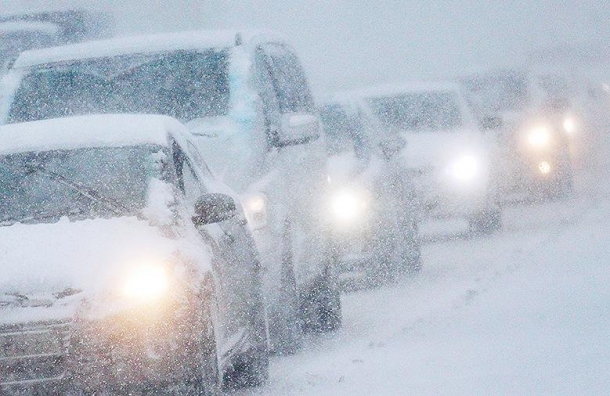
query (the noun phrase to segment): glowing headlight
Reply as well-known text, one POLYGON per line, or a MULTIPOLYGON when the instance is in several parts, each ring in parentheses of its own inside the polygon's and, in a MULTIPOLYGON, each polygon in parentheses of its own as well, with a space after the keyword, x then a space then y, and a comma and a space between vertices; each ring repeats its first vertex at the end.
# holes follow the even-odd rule
POLYGON ((575 132, 576 130, 576 122, 574 118, 570 117, 566 117, 564 120, 563 125, 564 130, 569 134, 571 134, 575 132))
POLYGON ((350 191, 339 191, 332 197, 331 206, 331 210, 336 218, 341 221, 349 221, 358 217, 366 205, 362 198, 350 191))
POLYGON ((451 174, 457 179, 463 181, 468 181, 472 180, 476 177, 479 172, 479 163, 478 159, 474 156, 470 155, 464 155, 453 162, 450 168, 451 174))
POLYGON ((254 194, 249 194, 243 197, 242 201, 247 219, 252 230, 253 229, 258 229, 264 227, 267 223, 267 198, 264 194, 260 193, 254 194))
POLYGON ((133 269, 126 277, 122 286, 123 295, 130 298, 144 301, 148 301, 156 299, 162 296, 167 290, 169 286, 168 276, 165 268, 158 265, 143 265, 133 269))
POLYGON ((531 130, 528 136, 528 141, 530 145, 536 148, 540 148, 544 147, 548 145, 550 141, 550 133, 547 127, 538 127, 538 128, 531 130))
POLYGON ((539 171, 543 174, 548 174, 551 172, 552 168, 549 162, 547 161, 541 161, 538 165, 539 171))

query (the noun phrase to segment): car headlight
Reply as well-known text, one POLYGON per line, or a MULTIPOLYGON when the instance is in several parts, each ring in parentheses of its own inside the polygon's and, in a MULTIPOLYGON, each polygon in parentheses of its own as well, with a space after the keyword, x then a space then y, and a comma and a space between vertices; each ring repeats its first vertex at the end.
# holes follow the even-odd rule
POLYGON ((539 127, 535 128, 530 131, 527 137, 528 142, 532 147, 537 148, 541 148, 545 147, 549 144, 551 139, 551 135, 548 127, 544 126, 539 127))
POLYGON ((248 194, 242 197, 242 202, 247 220, 252 230, 259 229, 267 225, 267 212, 268 214, 267 205, 268 207, 266 194, 258 193, 248 194))
POLYGON ((478 159, 473 155, 463 155, 454 161, 451 165, 449 170, 452 176, 456 179, 467 182, 472 180, 476 178, 480 171, 480 164, 478 159))
POLYGON ((342 190, 344 191, 339 191, 334 194, 331 199, 331 210, 334 216, 338 221, 345 222, 350 222, 360 217, 366 207, 366 200, 361 195, 349 190, 342 190))
POLYGON ((571 117, 572 116, 568 116, 564 119, 563 123, 563 127, 565 132, 569 134, 574 134, 572 133, 576 132, 577 127, 575 118, 571 117))
POLYGON ((538 163, 538 168, 541 174, 546 175, 550 173, 552 169, 552 168, 551 164, 547 161, 542 161, 538 163))
POLYGON ((167 291, 169 287, 169 279, 166 268, 160 265, 149 264, 151 265, 142 265, 132 268, 126 275, 123 281, 121 290, 124 297, 143 302, 148 302, 156 300, 164 295, 167 291))

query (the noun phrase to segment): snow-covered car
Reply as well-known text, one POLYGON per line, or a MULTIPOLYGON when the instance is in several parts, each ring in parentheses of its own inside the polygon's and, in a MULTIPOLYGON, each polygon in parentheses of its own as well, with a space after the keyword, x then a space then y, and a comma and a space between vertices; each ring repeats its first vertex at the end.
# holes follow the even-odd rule
POLYGON ((405 165, 414 173, 417 190, 426 211, 430 217, 466 217, 472 232, 491 232, 501 227, 501 209, 498 203, 498 192, 494 166, 495 141, 483 133, 479 128, 472 113, 457 84, 449 82, 423 82, 409 85, 396 85, 375 87, 359 90, 357 93, 370 113, 375 118, 386 133, 400 136, 406 140, 406 147, 401 152, 405 165))
POLYGON ((558 76, 536 75, 530 72, 509 69, 494 71, 462 79, 462 84, 481 124, 488 129, 490 134, 495 134, 500 147, 501 178, 502 182, 500 186, 503 195, 526 199, 561 196, 571 193, 573 188, 573 156, 582 156, 588 140, 586 129, 582 118, 571 103, 568 83, 558 76))
POLYGON ((231 189, 212 178, 201 159, 192 153, 189 131, 177 121, 167 116, 122 115, 91 115, 0 126, 0 304, 0 394, 60 394, 67 392, 136 394, 142 391, 182 394, 207 394, 217 391, 223 382, 253 384, 264 381, 268 371, 267 331, 262 298, 259 258, 242 212, 231 196, 231 189))
POLYGON ((329 177, 331 189, 329 204, 329 217, 332 221, 333 249, 340 277, 344 281, 362 280, 366 283, 377 283, 389 280, 402 273, 418 271, 421 267, 420 244, 418 225, 421 215, 413 183, 407 171, 397 163, 391 153, 381 148, 387 144, 374 123, 367 116, 358 102, 348 94, 336 94, 321 103, 319 111, 326 137, 329 177))
POLYGON ((202 31, 124 38, 25 52, 17 60, 4 81, 8 93, 1 118, 8 123, 87 113, 125 112, 130 113, 157 113, 173 116, 187 125, 195 138, 196 144, 215 174, 240 194, 264 267, 265 300, 267 304, 272 348, 280 353, 297 350, 302 338, 302 329, 333 329, 339 326, 341 318, 340 297, 331 265, 323 207, 326 185, 325 154, 315 107, 306 78, 295 53, 283 37, 267 32, 202 31))
POLYGON ((7 7, 0 10, 0 65, 2 74, 6 71, 6 67, 16 59, 20 52, 31 49, 47 47, 111 36, 114 29, 112 19, 108 13, 90 11, 82 9, 69 9, 64 5, 48 4, 29 5, 27 12, 19 7, 7 7))

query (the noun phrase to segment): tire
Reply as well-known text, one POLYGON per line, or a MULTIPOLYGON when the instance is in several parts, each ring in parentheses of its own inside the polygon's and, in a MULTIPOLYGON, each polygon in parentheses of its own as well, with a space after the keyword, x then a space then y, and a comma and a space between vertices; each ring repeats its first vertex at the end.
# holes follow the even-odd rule
POLYGON ((224 375, 223 384, 225 389, 233 389, 259 386, 265 383, 269 376, 269 354, 266 348, 263 350, 251 351, 250 353, 240 356, 234 361, 232 366, 224 375))
POLYGON ((501 208, 494 208, 485 210, 485 211, 474 216, 469 219, 469 229, 471 234, 490 234, 501 229, 502 223, 501 208))
POLYGON ((302 344, 303 334, 302 318, 299 311, 299 298, 294 270, 294 264, 292 246, 292 236, 291 223, 286 221, 283 234, 282 267, 279 294, 275 304, 269 308, 269 329, 271 350, 274 354, 281 355, 288 355, 296 353, 300 348, 302 344))
POLYGON ((332 276, 330 268, 327 268, 324 274, 317 279, 307 293, 302 296, 302 309, 305 330, 311 332, 329 332, 334 331, 340 328, 342 323, 342 310, 339 286, 334 276, 332 276))
POLYGON ((422 267, 421 254, 421 241, 419 237, 419 228, 417 222, 413 222, 409 228, 409 229, 403 231, 407 241, 404 241, 401 254, 403 266, 403 272, 410 274, 415 274, 420 272, 422 267))

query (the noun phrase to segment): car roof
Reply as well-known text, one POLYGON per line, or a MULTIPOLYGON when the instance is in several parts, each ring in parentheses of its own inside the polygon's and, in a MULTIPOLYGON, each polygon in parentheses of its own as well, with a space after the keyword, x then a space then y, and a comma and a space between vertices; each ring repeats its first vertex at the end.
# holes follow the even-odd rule
POLYGON ((359 89, 353 91, 356 96, 361 97, 391 96, 406 93, 426 92, 437 91, 450 91, 461 92, 461 88, 458 83, 450 81, 443 81, 439 82, 431 81, 422 81, 424 82, 419 82, 396 84, 389 84, 370 87, 359 89))
POLYGON ((225 48, 234 46, 239 43, 252 44, 264 41, 271 42, 286 42, 285 38, 277 33, 265 30, 248 30, 244 31, 230 30, 201 30, 174 33, 156 34, 115 38, 47 48, 43 49, 26 51, 21 54, 16 61, 13 68, 24 68, 51 63, 134 54, 148 54, 178 50, 193 50, 211 48, 225 48))
POLYGON ((172 117, 157 115, 125 114, 104 114, 59 118, 5 125, 0 127, 0 155, 22 152, 83 148, 120 147, 147 144, 168 145, 168 134, 177 135, 180 141, 186 139, 187 133, 186 128, 178 121, 172 117))
POLYGON ((0 22, 0 35, 5 34, 17 33, 24 32, 42 33, 50 35, 54 35, 59 34, 60 28, 57 24, 50 22, 26 21, 10 21, 6 22, 0 22))

